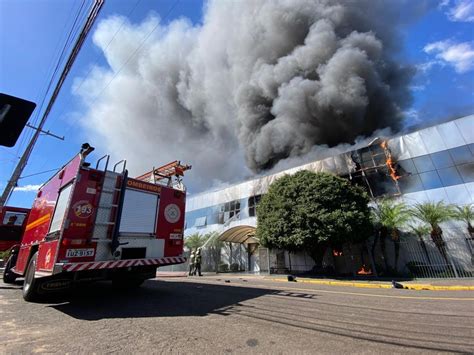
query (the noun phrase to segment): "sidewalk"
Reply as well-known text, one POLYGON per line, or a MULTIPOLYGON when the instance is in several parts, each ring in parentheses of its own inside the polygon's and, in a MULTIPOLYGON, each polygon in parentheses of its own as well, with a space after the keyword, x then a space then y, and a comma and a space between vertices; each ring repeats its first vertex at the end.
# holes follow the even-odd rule
MULTIPOLYGON (((424 290, 447 291, 474 291, 474 279, 431 279, 402 281, 396 281, 397 288, 402 288, 412 290, 424 290)), ((335 286, 345 286, 361 288, 394 288, 392 281, 370 280, 347 280, 325 279, 306 277, 295 277, 296 282, 335 286)), ((288 276, 270 275, 263 278, 265 279, 277 282, 288 282, 288 276)))
MULTIPOLYGON (((452 291, 474 291, 474 279, 469 278, 463 279, 431 279, 400 281, 396 281, 397 287, 412 290, 452 291)), ((342 280, 326 278, 296 277, 294 282, 315 284, 331 286, 338 286, 362 288, 379 288, 388 289, 394 287, 391 280, 342 280)), ((259 279, 272 282, 288 282, 288 275, 248 274, 250 273, 203 273, 207 278, 230 279, 259 279)))

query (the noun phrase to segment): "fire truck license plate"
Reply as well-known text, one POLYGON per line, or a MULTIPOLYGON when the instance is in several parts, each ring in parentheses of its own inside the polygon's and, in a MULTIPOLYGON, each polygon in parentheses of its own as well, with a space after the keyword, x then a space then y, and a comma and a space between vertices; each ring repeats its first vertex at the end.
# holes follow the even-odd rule
POLYGON ((94 249, 68 249, 66 255, 67 258, 78 257, 86 257, 93 256, 94 254, 94 249))

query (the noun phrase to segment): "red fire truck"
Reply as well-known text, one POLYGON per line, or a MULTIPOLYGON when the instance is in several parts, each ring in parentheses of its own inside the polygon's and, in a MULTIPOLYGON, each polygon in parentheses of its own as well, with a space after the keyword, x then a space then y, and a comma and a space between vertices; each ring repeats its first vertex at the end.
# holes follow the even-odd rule
POLYGON ((7 251, 20 242, 26 225, 27 219, 30 209, 7 206, 2 206, 4 207, 0 207, 0 251, 2 252, 7 251))
POLYGON ((182 181, 183 171, 192 168, 177 161, 135 178, 128 177, 125 160, 119 162, 108 171, 109 155, 100 158, 93 169, 84 159, 94 148, 84 143, 80 152, 39 189, 26 223, 20 245, 14 247, 4 272, 4 282, 14 282, 17 277, 24 277, 23 296, 28 302, 48 292, 69 287, 82 282, 107 279, 121 287, 139 286, 144 280, 155 277, 157 267, 185 262, 183 255, 183 233, 186 192, 182 181))

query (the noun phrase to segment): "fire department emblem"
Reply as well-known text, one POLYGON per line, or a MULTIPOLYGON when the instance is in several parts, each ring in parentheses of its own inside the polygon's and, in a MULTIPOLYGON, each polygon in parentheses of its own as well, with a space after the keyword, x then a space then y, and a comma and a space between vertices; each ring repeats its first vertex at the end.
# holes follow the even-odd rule
POLYGON ((82 200, 75 203, 72 208, 76 216, 80 218, 87 218, 91 216, 93 211, 93 207, 89 201, 82 200))
POLYGON ((48 250, 45 257, 45 261, 46 265, 50 265, 49 264, 51 260, 51 249, 48 249, 48 250))
POLYGON ((181 212, 179 208, 176 204, 170 204, 165 208, 164 213, 165 219, 170 223, 174 223, 178 222, 181 216, 181 212))

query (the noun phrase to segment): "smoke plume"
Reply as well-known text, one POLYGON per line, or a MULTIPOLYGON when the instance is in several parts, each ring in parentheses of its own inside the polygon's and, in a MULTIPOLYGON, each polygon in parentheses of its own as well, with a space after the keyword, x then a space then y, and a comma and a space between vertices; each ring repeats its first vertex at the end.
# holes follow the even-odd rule
POLYGON ((133 24, 121 17, 113 16, 100 22, 92 40, 103 52, 109 67, 96 67, 78 91, 89 109, 84 121, 88 129, 107 149, 127 158, 133 174, 138 174, 158 164, 177 159, 193 165, 193 172, 189 178, 195 190, 205 188, 218 181, 233 181, 274 167, 279 161, 316 152, 319 145, 335 146, 344 143, 353 143, 356 137, 370 135, 374 130, 387 127, 397 130, 402 126, 402 111, 411 103, 408 86, 412 71, 398 64, 398 36, 394 29, 399 25, 398 14, 399 6, 387 1, 361 0, 284 0, 250 1, 210 1, 205 6, 202 25, 194 25, 183 17, 164 25, 156 15, 150 15, 142 24, 133 24), (151 31, 152 33, 136 55, 131 56, 151 31), (107 89, 101 90, 112 79, 107 89))

